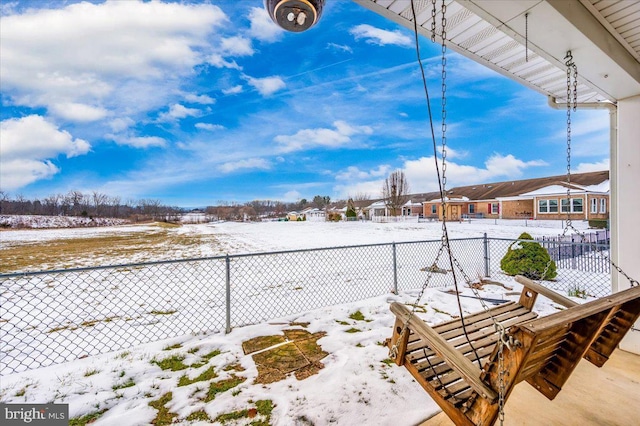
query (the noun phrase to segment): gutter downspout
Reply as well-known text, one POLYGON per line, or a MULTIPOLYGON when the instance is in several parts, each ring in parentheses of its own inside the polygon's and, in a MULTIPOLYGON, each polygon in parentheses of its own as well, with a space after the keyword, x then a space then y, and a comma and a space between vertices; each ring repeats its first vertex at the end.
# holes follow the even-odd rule
MULTIPOLYGON (((617 179, 617 104, 609 102, 592 102, 588 103, 581 103, 576 106, 580 109, 605 109, 609 110, 610 126, 610 189, 609 212, 609 218, 611 237, 610 252, 611 260, 617 264, 619 259, 618 254, 618 227, 617 212, 618 208, 617 179)), ((567 109, 567 103, 558 103, 554 96, 547 96, 548 106, 555 109, 567 109)), ((619 291, 618 284, 618 274, 611 274, 612 293, 619 291)))

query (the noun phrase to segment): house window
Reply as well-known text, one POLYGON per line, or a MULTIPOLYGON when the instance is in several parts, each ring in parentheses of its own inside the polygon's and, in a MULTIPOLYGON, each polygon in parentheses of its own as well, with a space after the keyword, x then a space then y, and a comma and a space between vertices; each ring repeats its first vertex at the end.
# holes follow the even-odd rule
POLYGON ((600 212, 601 214, 605 214, 607 209, 606 208, 606 203, 607 205, 606 198, 601 198, 600 201, 600 212))
POLYGON ((499 214, 499 203, 491 203, 491 214, 499 214))
POLYGON ((475 212, 475 205, 473 204, 469 204, 468 207, 468 213, 470 214, 474 214, 475 212))
POLYGON ((434 203, 432 206, 431 204, 431 214, 436 214, 437 212, 437 207, 434 203))
POLYGON ((548 213, 548 201, 550 200, 539 200, 538 203, 538 212, 541 213, 548 213))
POLYGON ((594 198, 592 198, 591 201, 591 213, 596 214, 598 211, 598 199, 594 198))
POLYGON ((583 201, 585 201, 581 198, 573 198, 575 199, 571 199, 572 204, 571 208, 573 213, 574 212, 579 213, 583 212, 583 201))
POLYGON ((583 198, 573 198, 569 200, 565 198, 561 200, 561 208, 562 212, 581 213, 583 212, 583 198))
POLYGON ((547 200, 538 200, 538 212, 541 213, 557 213, 558 211, 558 203, 557 199, 551 199, 547 200))

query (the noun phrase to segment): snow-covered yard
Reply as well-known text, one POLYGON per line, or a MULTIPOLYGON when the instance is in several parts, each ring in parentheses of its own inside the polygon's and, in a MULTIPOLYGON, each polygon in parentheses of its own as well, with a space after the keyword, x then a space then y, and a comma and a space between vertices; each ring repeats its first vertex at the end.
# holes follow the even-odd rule
MULTIPOLYGON (((291 283, 283 292, 260 284, 261 270, 248 266, 243 273, 252 284, 240 289, 232 302, 236 311, 245 310, 258 319, 261 314, 254 312, 269 306, 274 308, 267 321, 236 328, 228 335, 220 331, 177 337, 48 367, 2 376, 0 398, 2 402, 69 403, 71 417, 95 415, 97 424, 137 425, 150 423, 163 413, 174 423, 194 424, 212 421, 223 422, 221 415, 237 412, 235 424, 246 424, 259 419, 275 425, 371 424, 375 425, 414 424, 439 410, 403 369, 390 365, 387 350, 381 343, 392 334, 393 317, 388 306, 393 301, 414 302, 419 289, 403 288, 398 296, 385 291, 392 288, 391 276, 382 272, 384 264, 377 279, 381 282, 345 283, 318 270, 305 272, 317 277, 315 282, 291 283), (318 373, 302 380, 290 375, 284 380, 269 384, 255 384, 258 373, 254 360, 243 352, 242 342, 258 336, 281 335, 285 329, 303 329, 311 333, 326 332, 317 342, 328 355, 320 361, 325 365, 318 373), (285 296, 289 305, 323 295, 320 289, 329 278, 339 285, 340 292, 333 305, 304 311, 304 305, 294 313, 278 315, 277 305, 285 296), (162 368, 166 359, 179 360, 176 371, 162 368), (362 292, 362 286, 374 289, 374 295, 362 292), (305 293, 304 297, 290 297, 291 293, 305 293), (273 404, 273 409, 264 409, 267 400, 273 404), (357 300, 346 304, 339 300, 357 300)), ((80 283, 70 280, 64 291, 42 300, 47 290, 35 297, 27 291, 30 284, 5 281, 2 285, 2 364, 8 340, 28 358, 34 343, 28 327, 47 328, 44 333, 62 345, 67 337, 81 332, 88 340, 98 334, 114 341, 124 336, 108 335, 109 325, 115 321, 127 322, 132 309, 150 301, 129 300, 124 283, 111 279, 98 291, 83 291, 80 283), (59 326, 52 311, 48 317, 23 315, 20 331, 10 327, 6 303, 12 296, 11 303, 29 305, 29 298, 64 306, 89 325, 76 330, 71 327, 45 333, 59 326), (123 307, 122 312, 107 321, 111 306, 123 307)), ((216 250, 233 254, 395 242, 439 240, 440 223, 364 223, 270 222, 265 223, 224 223, 212 225, 187 225, 170 232, 215 235, 216 250)), ((524 230, 534 236, 555 235, 562 232, 558 222, 529 224, 496 224, 493 220, 450 224, 450 238, 481 238, 485 232, 491 237, 515 238, 524 230)), ((184 276, 168 299, 179 299, 179 293, 191 295, 179 304, 174 300, 165 306, 143 306, 146 317, 132 318, 130 327, 141 332, 162 329, 173 314, 155 316, 158 321, 147 321, 149 309, 164 313, 173 311, 197 321, 201 314, 197 311, 198 293, 191 293, 189 286, 199 283, 197 275, 184 276)), ((437 323, 459 315, 455 296, 444 292, 446 287, 428 288, 421 302, 426 312, 419 315, 430 323, 437 323)), ((6 231, 0 235, 3 244, 28 242, 45 246, 47 241, 68 233, 117 232, 131 232, 134 227, 74 230, 6 231)), ((491 298, 516 300, 520 285, 510 282, 515 291, 488 284, 480 293, 491 298)), ((209 309, 224 309, 223 287, 206 296, 209 309)), ((354 257, 342 263, 365 270, 377 267, 361 257, 354 257)), ((464 313, 482 310, 480 303, 472 298, 461 298, 464 313)), ((535 310, 542 314, 553 313, 556 309, 547 299, 540 298, 535 310)), ((457 247, 460 258, 473 258, 469 253, 481 246, 457 247)), ((423 256, 414 266, 429 266, 429 258, 423 256)), ((471 289, 465 288, 462 295, 473 296, 471 289)), ((180 257, 189 257, 189 251, 179 253, 180 257)), ((44 357, 47 349, 38 347, 44 357)), ((477 270, 468 272, 474 278, 477 270)), ((168 247, 166 257, 172 258, 168 247)))

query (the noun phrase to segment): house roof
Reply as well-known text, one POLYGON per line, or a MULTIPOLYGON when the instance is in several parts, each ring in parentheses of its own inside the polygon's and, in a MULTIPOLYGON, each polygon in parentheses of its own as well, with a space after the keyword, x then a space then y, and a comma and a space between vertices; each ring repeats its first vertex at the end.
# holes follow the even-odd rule
MULTIPOLYGON (((466 197, 472 200, 486 200, 495 199, 501 197, 512 197, 538 190, 538 189, 555 185, 562 186, 566 192, 566 175, 558 175, 556 176, 519 180, 506 181, 472 185, 457 187, 447 190, 447 197, 466 197)), ((578 173, 572 174, 571 179, 572 186, 577 187, 581 189, 585 187, 598 186, 609 179, 609 171, 597 171, 599 172, 578 173)), ((435 198, 440 199, 439 194, 435 198)))
MULTIPOLYGON (((515 197, 526 195, 533 195, 532 193, 542 189, 547 192, 548 187, 556 187, 562 192, 566 192, 566 188, 569 187, 576 191, 583 191, 604 193, 609 191, 609 170, 583 173, 572 173, 571 178, 571 185, 566 184, 566 175, 558 175, 554 176, 521 180, 512 180, 500 182, 485 183, 451 188, 446 191, 446 197, 448 202, 462 202, 472 200, 494 200, 498 198, 515 197)), ((441 202, 440 191, 433 192, 408 194, 408 202, 417 204, 425 202, 441 202)), ((360 210, 384 205, 384 199, 374 199, 370 200, 354 200, 354 206, 360 210)), ((336 211, 346 209, 347 201, 337 201, 327 208, 336 211)))

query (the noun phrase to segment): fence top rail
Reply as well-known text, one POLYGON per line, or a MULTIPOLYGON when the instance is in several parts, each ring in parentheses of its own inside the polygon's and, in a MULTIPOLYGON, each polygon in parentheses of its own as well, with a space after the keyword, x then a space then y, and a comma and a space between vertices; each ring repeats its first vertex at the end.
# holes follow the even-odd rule
POLYGON ((488 240, 496 241, 515 242, 535 242, 540 244, 551 245, 558 245, 577 246, 600 247, 608 249, 610 248, 610 244, 606 243, 596 243, 595 241, 589 242, 580 242, 576 241, 574 242, 570 241, 544 240, 529 240, 513 239, 497 237, 488 237, 488 240))
MULTIPOLYGON (((318 248, 298 249, 251 253, 231 254, 216 256, 181 259, 172 259, 153 261, 134 263, 127 263, 97 266, 73 268, 17 272, 0 274, 0 281, 11 278, 22 277, 28 277, 49 274, 83 272, 122 268, 154 266, 157 265, 221 260, 259 256, 276 255, 309 252, 316 252, 332 250, 339 250, 372 247, 379 247, 397 245, 428 243, 438 243, 442 240, 436 240, 405 241, 401 242, 383 243, 356 245, 350 245, 318 248)), ((462 238, 452 239, 449 241, 462 241, 481 240, 485 237, 473 237, 471 238, 462 238)))

